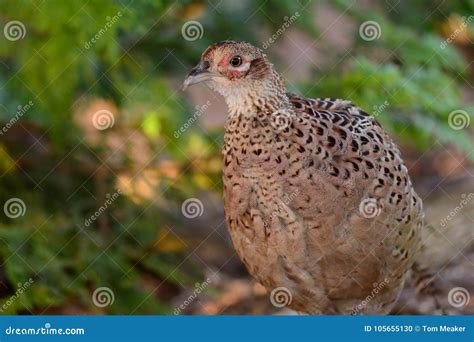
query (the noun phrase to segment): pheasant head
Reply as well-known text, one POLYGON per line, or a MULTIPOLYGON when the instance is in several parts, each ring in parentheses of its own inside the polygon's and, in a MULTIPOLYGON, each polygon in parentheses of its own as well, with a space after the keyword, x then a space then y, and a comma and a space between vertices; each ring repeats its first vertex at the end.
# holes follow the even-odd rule
POLYGON ((204 82, 212 89, 224 96, 231 113, 246 111, 257 105, 257 100, 262 106, 263 102, 270 102, 277 107, 279 102, 286 98, 283 83, 278 74, 274 71, 273 66, 267 59, 264 53, 258 48, 246 42, 224 41, 209 46, 203 53, 199 64, 191 70, 184 82, 183 88, 186 89, 189 85, 204 82))

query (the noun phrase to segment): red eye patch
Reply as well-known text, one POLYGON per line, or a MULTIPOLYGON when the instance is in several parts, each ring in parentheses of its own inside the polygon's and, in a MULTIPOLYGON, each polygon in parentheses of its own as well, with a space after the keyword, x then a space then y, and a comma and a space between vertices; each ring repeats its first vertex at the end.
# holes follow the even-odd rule
MULTIPOLYGON (((230 65, 230 61, 234 56, 236 54, 230 54, 231 53, 224 55, 224 56, 220 61, 218 64, 218 68, 224 73, 226 74, 229 79, 241 78, 245 76, 247 73, 247 71, 241 71, 233 69, 230 65)), ((242 58, 242 65, 243 65, 249 62, 248 60, 243 57, 242 58)))
MULTIPOLYGON (((222 68, 226 68, 230 66, 230 60, 236 55, 234 54, 230 54, 231 53, 224 55, 224 56, 220 61, 218 64, 218 67, 222 68)), ((241 57, 242 59, 242 64, 245 64, 249 62, 248 60, 243 57, 241 57)))

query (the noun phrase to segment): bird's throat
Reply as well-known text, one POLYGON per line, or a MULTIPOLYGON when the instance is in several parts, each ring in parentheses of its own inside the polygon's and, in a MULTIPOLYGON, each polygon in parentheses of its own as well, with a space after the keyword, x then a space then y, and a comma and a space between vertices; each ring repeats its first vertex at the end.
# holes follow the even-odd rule
POLYGON ((270 78, 262 81, 256 82, 249 81, 246 86, 239 86, 223 94, 229 109, 229 117, 243 116, 247 117, 263 119, 277 111, 288 111, 291 107, 283 83, 278 75, 276 74, 270 78))

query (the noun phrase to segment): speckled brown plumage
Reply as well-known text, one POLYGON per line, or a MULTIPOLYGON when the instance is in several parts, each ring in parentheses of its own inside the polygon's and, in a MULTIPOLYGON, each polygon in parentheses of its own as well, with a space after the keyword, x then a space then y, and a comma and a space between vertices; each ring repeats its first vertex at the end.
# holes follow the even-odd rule
MULTIPOLYGON (((260 50, 246 43, 223 42, 210 46, 204 53, 201 62, 190 75, 206 74, 205 80, 210 87, 223 95, 230 106, 223 151, 224 159, 224 198, 227 223, 236 251, 251 274, 270 291, 284 286, 291 294, 290 308, 310 314, 387 314, 394 304, 403 285, 405 275, 412 265, 420 244, 420 231, 422 227, 422 204, 415 192, 397 147, 376 120, 349 101, 330 99, 310 99, 287 93, 280 77, 260 50)), ((187 84, 198 82, 186 80, 187 84)))

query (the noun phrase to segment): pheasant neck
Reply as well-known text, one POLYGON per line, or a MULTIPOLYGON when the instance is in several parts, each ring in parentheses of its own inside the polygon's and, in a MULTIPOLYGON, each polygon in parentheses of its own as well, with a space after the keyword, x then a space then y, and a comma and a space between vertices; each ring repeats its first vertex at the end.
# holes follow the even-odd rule
POLYGON ((224 96, 229 109, 229 119, 236 117, 243 117, 251 120, 256 119, 263 122, 267 121, 272 114, 278 111, 291 112, 291 106, 283 83, 279 75, 274 71, 272 76, 261 81, 251 80, 251 86, 244 86, 234 89, 232 96, 224 96))

